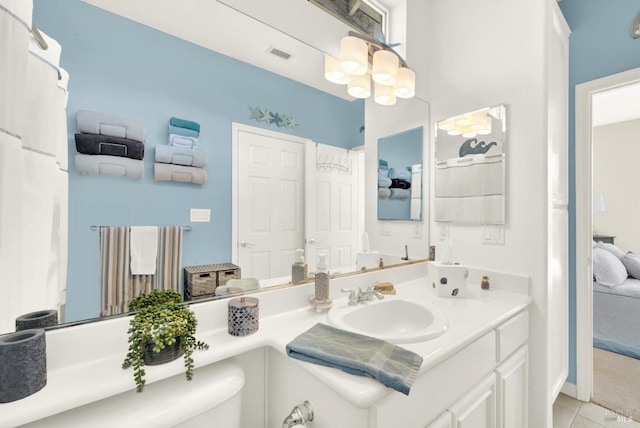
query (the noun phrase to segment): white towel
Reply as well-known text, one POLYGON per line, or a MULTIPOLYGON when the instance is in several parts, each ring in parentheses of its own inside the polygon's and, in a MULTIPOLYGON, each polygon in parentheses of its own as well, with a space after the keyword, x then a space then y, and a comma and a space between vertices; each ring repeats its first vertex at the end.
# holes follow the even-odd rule
POLYGON ((455 158, 449 159, 444 163, 436 164, 435 181, 435 197, 463 197, 497 195, 505 195, 505 160, 504 155, 497 157, 485 158, 485 155, 476 155, 463 158, 455 158))
POLYGON ((144 175, 144 161, 115 156, 105 155, 89 155, 77 153, 75 159, 76 169, 79 175, 87 176, 88 175, 99 175, 124 176, 136 179, 142 179, 144 175))
POLYGON ((156 272, 156 263, 158 248, 158 227, 152 226, 143 226, 139 227, 131 227, 130 240, 130 264, 132 275, 154 275, 156 272))
POLYGON ((184 147, 194 148, 198 148, 198 138, 180 135, 174 134, 169 134, 169 145, 184 147))

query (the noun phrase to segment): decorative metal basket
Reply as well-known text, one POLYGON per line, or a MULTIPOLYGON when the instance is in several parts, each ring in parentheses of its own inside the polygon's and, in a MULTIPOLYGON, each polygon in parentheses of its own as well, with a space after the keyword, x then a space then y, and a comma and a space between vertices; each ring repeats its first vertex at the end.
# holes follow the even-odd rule
POLYGON ((181 345, 181 338, 179 335, 173 344, 166 347, 158 352, 154 352, 153 349, 156 343, 150 342, 146 344, 144 355, 144 363, 149 366, 165 364, 174 360, 180 357, 185 353, 181 345))

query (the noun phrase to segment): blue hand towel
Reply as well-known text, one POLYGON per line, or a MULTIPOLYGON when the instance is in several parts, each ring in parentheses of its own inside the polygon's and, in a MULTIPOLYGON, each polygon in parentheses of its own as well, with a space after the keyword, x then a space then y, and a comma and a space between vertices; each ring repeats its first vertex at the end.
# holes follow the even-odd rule
POLYGON ((201 125, 196 122, 178 118, 174 117, 171 117, 170 121, 170 125, 182 128, 190 129, 195 131, 200 132, 200 126, 201 125))
POLYGON ((420 355, 408 350, 379 339, 342 330, 320 323, 318 323, 286 345, 286 349, 288 356, 304 361, 329 367, 337 368, 347 373, 375 378, 383 384, 407 395, 419 372, 423 359, 420 355))

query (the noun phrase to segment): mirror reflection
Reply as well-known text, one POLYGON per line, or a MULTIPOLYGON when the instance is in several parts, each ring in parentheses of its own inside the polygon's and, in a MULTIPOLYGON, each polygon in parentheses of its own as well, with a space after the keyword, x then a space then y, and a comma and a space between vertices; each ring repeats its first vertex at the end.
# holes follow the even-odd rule
POLYGON ((498 105, 477 110, 452 117, 437 123, 436 139, 435 191, 434 200, 436 221, 476 224, 505 224, 505 155, 506 133, 506 106, 498 105))
POLYGON ((378 139, 378 220, 389 220, 418 221, 422 220, 422 189, 423 127, 413 129, 378 139))
MULTIPOLYGON (((232 262, 239 265, 236 253, 241 241, 234 231, 236 216, 248 209, 246 205, 234 212, 232 124, 239 123, 309 140, 319 147, 330 147, 343 155, 364 142, 364 102, 334 96, 248 64, 203 47, 193 34, 158 31, 161 26, 145 13, 146 26, 136 22, 136 16, 123 17, 91 4, 118 8, 113 2, 73 0, 59 4, 43 0, 34 1, 34 23, 62 46, 61 66, 70 73, 67 112, 69 203, 67 280, 58 292, 57 307, 62 322, 74 322, 99 317, 101 305, 100 274, 101 270, 100 231, 102 226, 119 227, 156 226, 166 228, 183 228, 182 241, 182 267, 232 262), (144 165, 140 179, 102 174, 80 176, 77 171, 74 135, 79 132, 77 114, 80 109, 113 114, 143 122, 146 130, 144 165), (172 116, 187 119, 200 124, 199 147, 207 153, 207 181, 202 184, 154 180, 154 148, 167 144, 169 120, 172 116), (200 221, 202 212, 209 221, 200 221)), ((302 243, 312 271, 319 252, 329 253, 334 266, 354 266, 353 255, 359 244, 346 251, 327 239, 306 234, 302 243)), ((216 14, 216 19, 235 23, 230 26, 236 36, 246 34, 259 41, 256 28, 259 22, 228 7, 226 12, 216 14), (244 33, 239 28, 252 28, 244 33), (242 18, 231 18, 232 13, 242 18)), ((320 233, 329 218, 324 210, 328 184, 309 189, 312 180, 307 181, 304 189, 315 192, 316 208, 308 211, 316 215, 316 232, 320 233)), ((34 301, 26 300, 11 313, 4 314, 1 331, 12 331, 16 315, 43 308, 34 301)), ((302 43, 265 25, 280 46, 293 49, 302 43)), ((288 283, 295 252, 299 243, 289 249, 292 257, 282 257, 279 264, 286 277, 276 284, 288 283)), ((321 81, 323 53, 315 49, 317 69, 321 81)), ((349 227, 360 237, 362 220, 349 227)), ((272 71, 286 68, 274 56, 272 71)), ((238 48, 249 50, 254 44, 246 43, 238 48)), ((183 287, 184 276, 181 270, 178 287, 183 287)), ((205 7, 224 6, 217 1, 205 7)), ((184 8, 180 13, 187 14, 195 11, 184 8)), ((254 217, 264 213, 252 210, 254 217)), ((260 56, 266 50, 259 46, 260 56)))

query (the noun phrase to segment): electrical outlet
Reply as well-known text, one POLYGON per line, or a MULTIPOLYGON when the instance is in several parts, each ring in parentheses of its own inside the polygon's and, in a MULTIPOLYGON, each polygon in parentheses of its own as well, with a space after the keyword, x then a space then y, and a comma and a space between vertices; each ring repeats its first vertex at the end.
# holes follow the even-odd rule
POLYGON ((449 237, 449 224, 445 222, 440 222, 439 225, 439 231, 440 239, 444 239, 449 237))
POLYGON ((417 222, 414 224, 415 230, 414 228, 413 238, 417 239, 421 239, 422 237, 422 222, 417 222))
POLYGON ((210 209, 190 209, 190 221, 193 222, 210 222, 210 209))
POLYGON ((380 225, 380 235, 385 236, 391 236, 391 230, 390 226, 388 222, 381 222, 380 225))

